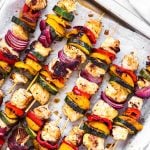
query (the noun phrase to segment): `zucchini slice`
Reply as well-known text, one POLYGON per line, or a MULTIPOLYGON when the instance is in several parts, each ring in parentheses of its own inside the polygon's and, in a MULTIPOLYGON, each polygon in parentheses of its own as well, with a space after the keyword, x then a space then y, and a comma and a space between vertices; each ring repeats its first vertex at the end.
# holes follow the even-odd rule
POLYGON ((53 95, 56 95, 58 92, 57 88, 53 85, 49 83, 41 76, 39 76, 37 80, 39 84, 53 95))
POLYGON ((40 62, 43 62, 45 60, 45 56, 44 58, 40 53, 33 51, 29 52, 34 55, 40 62))
POLYGON ((123 80, 116 76, 111 76, 110 81, 115 81, 116 82, 125 88, 130 89, 128 90, 134 91, 134 88, 130 86, 130 85, 125 83, 123 80))
POLYGON ((136 134, 138 131, 133 125, 128 122, 124 120, 119 117, 118 117, 114 119, 114 124, 118 125, 127 129, 128 129, 129 133, 132 134, 136 134))
POLYGON ((103 132, 98 131, 98 130, 93 128, 88 125, 89 124, 85 122, 82 128, 85 132, 91 134, 95 136, 97 136, 101 138, 107 138, 107 135, 103 132))
POLYGON ((109 65, 95 58, 91 57, 88 59, 95 65, 100 68, 105 69, 103 70, 107 71, 109 67, 109 65))
POLYGON ((70 22, 72 22, 74 18, 74 15, 73 14, 68 12, 64 9, 56 5, 53 7, 53 10, 57 15, 62 17, 64 19, 70 22))
POLYGON ((18 25, 22 26, 25 30, 31 33, 35 32, 34 31, 31 27, 24 22, 22 21, 18 18, 14 16, 13 16, 11 21, 18 25))
POLYGON ((25 128, 26 131, 32 139, 34 139, 38 136, 37 135, 33 130, 28 127, 25 128))
POLYGON ((1 118, 3 122, 9 126, 12 126, 19 120, 15 119, 11 119, 6 116, 3 112, 0 112, 0 118, 1 118))
POLYGON ((79 107, 76 103, 72 101, 70 97, 66 96, 65 101, 73 110, 79 113, 83 114, 87 113, 85 112, 87 111, 79 107))
POLYGON ((92 47, 89 46, 89 45, 82 41, 76 38, 70 38, 69 40, 68 38, 67 44, 74 46, 78 48, 84 52, 85 54, 89 55, 92 51, 92 47))
POLYGON ((146 69, 142 69, 140 72, 140 76, 144 78, 149 81, 150 81, 150 74, 146 69))

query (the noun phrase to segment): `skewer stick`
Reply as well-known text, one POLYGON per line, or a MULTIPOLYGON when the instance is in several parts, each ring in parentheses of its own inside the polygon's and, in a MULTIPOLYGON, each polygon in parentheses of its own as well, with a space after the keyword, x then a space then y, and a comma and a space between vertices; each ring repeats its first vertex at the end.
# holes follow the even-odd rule
POLYGON ((17 82, 15 82, 10 89, 9 88, 8 94, 12 93, 17 84, 17 82))
POLYGON ((39 74, 38 72, 37 74, 29 85, 27 89, 27 91, 29 91, 31 87, 36 80, 39 74))
POLYGON ((119 142, 119 139, 117 142, 116 140, 112 149, 113 150, 115 150, 119 142))
POLYGON ((116 141, 110 145, 108 149, 111 150, 115 150, 117 145, 119 142, 119 140, 116 141))
POLYGON ((99 20, 101 21, 103 18, 105 14, 104 12, 100 15, 99 20))
POLYGON ((61 134, 63 134, 64 130, 65 130, 69 122, 69 118, 68 117, 61 131, 61 134))
POLYGON ((79 130, 83 122, 83 119, 78 126, 79 130))
MULTIPOLYGON (((29 91, 32 85, 33 85, 37 78, 39 74, 38 72, 37 74, 27 88, 28 89, 25 91, 29 91)), ((35 104, 36 101, 35 98, 25 111, 25 113, 29 111, 31 107, 35 104)))

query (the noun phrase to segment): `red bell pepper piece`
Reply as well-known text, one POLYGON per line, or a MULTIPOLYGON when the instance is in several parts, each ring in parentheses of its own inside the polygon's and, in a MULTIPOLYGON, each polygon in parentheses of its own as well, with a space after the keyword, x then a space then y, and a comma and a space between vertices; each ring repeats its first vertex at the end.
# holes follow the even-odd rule
POLYGON ((41 131, 39 131, 37 136, 37 140, 41 146, 48 148, 48 149, 53 150, 58 148, 58 144, 53 145, 48 142, 41 139, 41 131))
POLYGON ((100 116, 92 114, 93 115, 90 115, 86 118, 88 118, 88 121, 98 121, 104 123, 108 126, 109 130, 113 129, 112 128, 112 123, 109 119, 100 117, 100 116))
POLYGON ((71 147, 72 148, 74 149, 72 150, 78 150, 78 147, 76 147, 70 143, 69 143, 64 140, 63 141, 62 143, 64 143, 71 147))
POLYGON ((115 64, 112 65, 115 66, 116 66, 119 72, 127 73, 127 74, 131 76, 135 84, 137 81, 137 77, 133 71, 126 69, 115 64))
POLYGON ((1 136, 0 141, 0 149, 2 147, 5 142, 5 141, 1 136))
POLYGON ((124 115, 128 116, 136 120, 138 120, 139 119, 141 114, 140 110, 139 110, 136 108, 127 108, 124 113, 124 115))
POLYGON ((99 53, 106 55, 113 61, 116 57, 116 55, 108 51, 101 48, 95 48, 94 50, 99 53))
POLYGON ((76 86, 74 86, 73 91, 75 94, 86 97, 88 99, 92 98, 91 97, 91 95, 78 89, 78 87, 76 86))
POLYGON ((16 115, 20 117, 22 117, 24 115, 24 111, 22 109, 18 108, 15 106, 10 103, 12 102, 6 102, 6 107, 7 107, 12 110, 13 110, 16 115))
POLYGON ((28 12, 30 9, 25 3, 23 7, 23 12, 28 12))
POLYGON ((36 62, 40 62, 38 60, 33 54, 29 53, 27 55, 28 59, 29 58, 35 61, 36 62))
POLYGON ((84 32, 88 37, 92 44, 96 44, 96 38, 94 34, 91 30, 84 26, 75 26, 74 28, 84 32))
POLYGON ((44 122, 39 118, 37 117, 33 111, 29 111, 27 114, 27 118, 28 117, 38 125, 41 127, 42 125, 43 127, 44 122))
POLYGON ((11 65, 12 65, 16 64, 14 63, 17 62, 17 59, 11 59, 6 56, 5 55, 1 50, 0 53, 0 60, 4 61, 11 65))

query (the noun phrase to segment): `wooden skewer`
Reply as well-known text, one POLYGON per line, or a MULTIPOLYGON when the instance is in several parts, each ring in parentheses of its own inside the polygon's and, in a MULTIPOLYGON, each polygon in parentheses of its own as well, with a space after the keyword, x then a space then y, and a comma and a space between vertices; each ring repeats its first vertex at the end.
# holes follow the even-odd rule
POLYGON ((83 122, 83 119, 78 126, 79 130, 83 122))
MULTIPOLYGON (((28 89, 25 91, 29 91, 31 87, 36 80, 39 74, 38 72, 37 74, 27 88, 28 89)), ((36 100, 33 100, 32 102, 25 111, 25 113, 29 111, 31 107, 35 104, 36 100)))
POLYGON ((100 15, 99 20, 101 21, 103 18, 105 14, 104 12, 100 15))
POLYGON ((62 126, 61 134, 63 134, 65 129, 66 129, 67 126, 69 122, 69 118, 67 118, 67 119, 63 127, 62 126))
POLYGON ((17 82, 15 82, 10 89, 9 88, 8 94, 12 93, 17 84, 17 82))
POLYGON ((27 89, 27 91, 29 91, 31 87, 36 80, 39 75, 39 73, 37 73, 37 74, 29 85, 27 89))
POLYGON ((111 149, 114 150, 116 149, 117 145, 119 142, 119 140, 116 141, 110 145, 108 149, 111 150, 111 149))

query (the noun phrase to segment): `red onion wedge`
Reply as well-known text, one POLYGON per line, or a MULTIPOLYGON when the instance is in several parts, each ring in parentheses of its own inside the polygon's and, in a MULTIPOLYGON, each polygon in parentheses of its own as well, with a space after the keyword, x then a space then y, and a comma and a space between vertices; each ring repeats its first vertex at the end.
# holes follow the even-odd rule
POLYGON ((75 70, 78 66, 80 62, 80 60, 78 59, 72 59, 67 57, 63 51, 64 50, 62 50, 58 52, 58 58, 61 59, 59 60, 67 65, 65 66, 72 70, 75 70))
POLYGON ((41 42, 44 47, 48 48, 50 46, 45 35, 40 35, 39 40, 38 38, 39 42, 41 42))
POLYGON ((40 30, 43 31, 46 27, 46 21, 45 20, 41 20, 40 23, 40 30))
POLYGON ((8 30, 7 34, 5 35, 5 39, 8 45, 13 48, 13 49, 17 51, 21 51, 25 50, 28 45, 29 41, 28 40, 24 40, 20 39, 13 34, 11 30, 8 30))
POLYGON ((125 106, 123 104, 119 104, 114 102, 109 98, 108 98, 104 92, 101 93, 101 98, 107 103, 111 106, 116 109, 121 109, 125 106))
POLYGON ((82 70, 80 74, 80 76, 81 76, 91 82, 93 82, 97 84, 100 84, 102 82, 103 78, 101 77, 93 77, 88 71, 84 70, 82 70))
POLYGON ((46 39, 49 45, 50 46, 52 42, 50 31, 50 27, 48 26, 42 31, 42 35, 46 36, 46 39))
POLYGON ((150 96, 150 86, 148 87, 146 87, 141 89, 137 89, 135 93, 135 95, 141 98, 149 98, 150 96))
POLYGON ((6 134, 7 130, 7 128, 0 128, 0 137, 2 137, 6 134))

